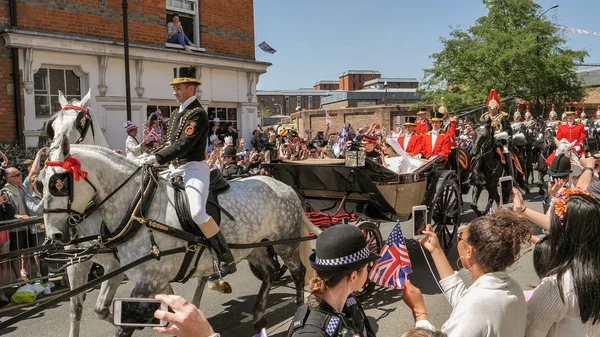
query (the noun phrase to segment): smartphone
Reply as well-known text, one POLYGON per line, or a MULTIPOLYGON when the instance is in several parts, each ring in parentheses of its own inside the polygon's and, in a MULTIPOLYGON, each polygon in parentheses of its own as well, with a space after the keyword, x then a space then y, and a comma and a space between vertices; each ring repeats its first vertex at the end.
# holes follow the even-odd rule
POLYGON ((118 298, 113 301, 113 324, 119 326, 142 327, 152 327, 167 326, 168 322, 156 319, 154 316, 155 311, 159 309, 167 312, 169 309, 167 305, 154 299, 140 298, 118 298))
POLYGON ((413 232, 413 239, 420 239, 425 237, 422 230, 425 230, 427 223, 427 206, 424 205, 412 206, 413 232))
POLYGON ((586 151, 586 155, 588 151, 592 156, 593 156, 599 153, 600 153, 599 145, 597 140, 592 138, 590 138, 585 140, 585 144, 587 148, 586 151))
POLYGON ((514 199, 514 195, 512 190, 513 188, 513 180, 512 176, 504 176, 500 178, 499 182, 500 202, 500 206, 512 207, 514 199))

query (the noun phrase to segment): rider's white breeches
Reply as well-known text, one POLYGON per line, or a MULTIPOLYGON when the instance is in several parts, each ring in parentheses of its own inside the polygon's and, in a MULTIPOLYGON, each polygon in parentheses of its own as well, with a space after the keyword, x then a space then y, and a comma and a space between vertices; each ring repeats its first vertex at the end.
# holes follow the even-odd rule
POLYGON ((209 215, 206 212, 206 204, 209 192, 210 176, 210 169, 208 164, 205 160, 201 162, 189 162, 181 166, 185 171, 184 178, 185 189, 190 206, 190 212, 192 217, 196 224, 203 224, 209 219, 209 215))

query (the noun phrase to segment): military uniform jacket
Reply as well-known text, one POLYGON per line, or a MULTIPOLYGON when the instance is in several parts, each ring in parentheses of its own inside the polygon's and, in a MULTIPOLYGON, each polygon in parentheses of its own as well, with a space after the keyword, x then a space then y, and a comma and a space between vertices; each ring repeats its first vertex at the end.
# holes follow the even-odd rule
POLYGON ((382 166, 381 155, 378 151, 374 150, 373 151, 367 152, 366 153, 366 157, 372 160, 382 166))
POLYGON ((493 117, 488 111, 481 116, 480 121, 485 123, 489 119, 491 119, 491 125, 495 133, 506 131, 510 135, 512 135, 512 130, 509 123, 508 119, 509 115, 505 112, 499 112, 493 117))
POLYGON ((436 155, 441 154, 446 161, 451 151, 450 136, 440 131, 436 138, 434 145, 433 142, 433 137, 432 130, 423 136, 423 150, 424 158, 428 159, 436 155))
POLYGON ((429 120, 427 119, 419 120, 418 118, 415 122, 416 126, 415 128, 415 132, 419 134, 425 134, 428 130, 429 120))
POLYGON ((363 310, 359 302, 353 297, 349 297, 341 313, 336 313, 334 309, 324 301, 318 306, 314 307, 309 304, 302 305, 297 311, 288 330, 288 337, 359 337, 375 337, 375 333, 371 327, 363 310))
POLYGON ((168 135, 169 145, 156 153, 156 159, 160 165, 170 162, 177 166, 193 161, 201 161, 205 160, 205 152, 207 148, 209 129, 208 115, 197 100, 193 100, 182 112, 177 113, 171 117, 168 135))
MULTIPOLYGON (((576 141, 575 146, 581 146, 583 149, 583 143, 586 137, 586 133, 583 124, 578 123, 574 122, 571 126, 568 122, 563 122, 558 126, 557 131, 556 137, 559 141, 563 139, 567 139, 570 142, 576 141)), ((583 153, 580 151, 580 155, 583 153)))

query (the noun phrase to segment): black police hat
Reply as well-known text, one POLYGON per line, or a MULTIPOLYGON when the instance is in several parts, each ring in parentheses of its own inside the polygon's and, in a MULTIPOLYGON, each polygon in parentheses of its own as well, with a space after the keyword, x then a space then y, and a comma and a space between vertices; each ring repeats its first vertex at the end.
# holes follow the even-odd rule
POLYGON ((370 251, 362 231, 353 225, 340 224, 331 227, 320 234, 317 239, 315 252, 310 255, 311 267, 317 271, 328 272, 335 272, 347 270, 355 270, 364 265, 377 260, 381 257, 370 251))
POLYGON ((235 147, 227 146, 229 147, 225 147, 223 151, 223 156, 227 156, 234 157, 237 155, 236 149, 235 147))
POLYGON ((572 173, 571 166, 570 158, 563 154, 559 154, 559 155, 555 157, 550 166, 548 172, 550 176, 558 178, 565 177, 572 173))

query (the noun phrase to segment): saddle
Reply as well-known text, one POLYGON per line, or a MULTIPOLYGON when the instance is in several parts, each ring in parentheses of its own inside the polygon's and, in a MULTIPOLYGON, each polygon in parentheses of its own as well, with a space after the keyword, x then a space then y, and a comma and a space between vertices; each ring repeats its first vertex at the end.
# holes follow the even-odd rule
MULTIPOLYGON (((175 209, 178 218, 183 230, 198 236, 202 236, 202 232, 192 218, 190 211, 189 203, 184 184, 182 174, 171 178, 171 185, 174 189, 175 209)), ((218 195, 228 190, 230 187, 229 183, 224 178, 220 170, 210 170, 209 194, 207 199, 206 208, 207 214, 213 218, 218 225, 220 225, 221 219, 221 211, 232 220, 236 220, 218 204, 218 195)))

